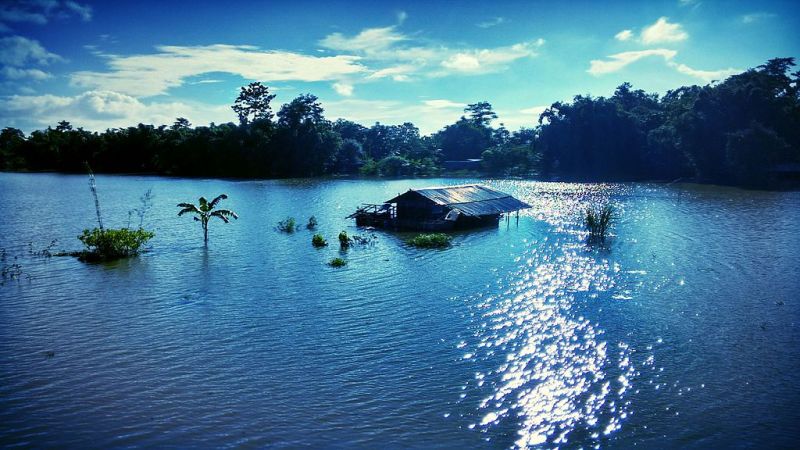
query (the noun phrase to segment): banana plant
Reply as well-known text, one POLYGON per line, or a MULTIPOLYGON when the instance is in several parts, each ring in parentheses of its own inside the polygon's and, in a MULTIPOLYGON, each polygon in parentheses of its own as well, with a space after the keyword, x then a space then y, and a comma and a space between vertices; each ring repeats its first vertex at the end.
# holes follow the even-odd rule
POLYGON ((221 194, 209 202, 204 197, 200 197, 198 202, 199 206, 189 203, 180 203, 176 206, 182 208, 178 216, 188 213, 194 214, 194 220, 201 222, 204 236, 204 242, 207 246, 208 236, 208 223, 212 217, 216 217, 222 220, 226 223, 229 223, 231 218, 238 219, 238 215, 233 211, 225 209, 215 209, 217 205, 220 201, 228 198, 226 194, 221 194))

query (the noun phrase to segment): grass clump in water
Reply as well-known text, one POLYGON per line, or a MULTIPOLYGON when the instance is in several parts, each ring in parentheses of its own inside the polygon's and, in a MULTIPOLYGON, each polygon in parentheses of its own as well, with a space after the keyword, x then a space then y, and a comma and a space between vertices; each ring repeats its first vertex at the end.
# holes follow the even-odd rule
POLYGON ((106 261, 133 256, 137 255, 144 244, 154 237, 154 233, 141 229, 130 229, 126 228, 118 229, 103 229, 95 228, 91 230, 85 229, 82 235, 77 237, 85 245, 85 250, 79 253, 79 258, 86 261, 106 261))
POLYGON ((328 262, 328 265, 332 267, 337 268, 343 267, 347 265, 347 261, 344 259, 339 257, 335 257, 328 262))
POLYGON ((445 248, 450 246, 451 244, 452 237, 444 233, 430 233, 428 234, 420 234, 408 240, 407 243, 413 246, 421 248, 445 248))
POLYGON ((297 227, 296 221, 293 217, 289 217, 284 220, 278 222, 277 229, 282 232, 289 233, 294 233, 297 227))
POLYGON ((318 233, 313 235, 312 240, 312 245, 317 248, 319 248, 327 246, 328 244, 324 237, 320 234, 318 233))
POLYGON ((338 236, 338 238, 340 245, 340 249, 344 250, 348 249, 351 243, 351 239, 348 235, 346 231, 341 231, 338 236))
POLYGON ((587 208, 585 216, 585 226, 589 234, 589 241, 600 242, 604 242, 608 231, 611 225, 613 218, 613 208, 609 205, 604 205, 600 207, 591 207, 587 208))
POLYGON ((306 228, 310 230, 315 230, 318 225, 318 221, 315 216, 310 216, 307 223, 306 228))

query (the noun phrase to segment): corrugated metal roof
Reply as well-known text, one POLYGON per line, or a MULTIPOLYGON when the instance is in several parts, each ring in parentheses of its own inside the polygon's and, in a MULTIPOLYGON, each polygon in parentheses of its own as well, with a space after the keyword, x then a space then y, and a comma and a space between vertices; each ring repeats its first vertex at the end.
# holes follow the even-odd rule
POLYGON ((413 192, 431 200, 437 204, 451 208, 470 216, 478 216, 496 214, 530 208, 528 204, 519 200, 508 194, 490 188, 480 184, 426 188, 418 189, 411 189, 406 193, 387 201, 387 203, 394 203, 399 198, 413 192))

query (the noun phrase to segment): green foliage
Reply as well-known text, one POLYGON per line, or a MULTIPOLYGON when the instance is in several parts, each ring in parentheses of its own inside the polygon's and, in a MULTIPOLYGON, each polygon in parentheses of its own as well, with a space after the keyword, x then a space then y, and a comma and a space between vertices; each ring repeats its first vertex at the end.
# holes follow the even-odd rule
POLYGON ((319 248, 327 246, 328 244, 324 237, 320 234, 318 233, 313 235, 312 240, 312 245, 317 248, 319 248))
MULTIPOLYGON (((261 120, 270 121, 273 116, 271 109, 270 102, 275 98, 275 94, 270 94, 268 87, 259 82, 252 82, 247 86, 241 87, 239 95, 232 108, 239 118, 241 124, 246 126, 250 121, 261 120)), ((188 121, 184 122, 188 127, 188 121)), ((181 118, 175 123, 178 124, 181 118)), ((185 124, 181 121, 181 125, 185 124)))
POLYGON ((178 213, 178 216, 189 213, 194 215, 194 220, 200 222, 203 230, 205 244, 208 240, 208 224, 211 218, 215 217, 221 220, 226 224, 230 222, 230 219, 238 219, 238 215, 233 211, 225 209, 215 209, 218 204, 223 200, 229 197, 225 194, 221 194, 209 202, 203 197, 199 197, 199 206, 188 203, 181 203, 176 206, 182 208, 178 213))
POLYGON ((338 238, 340 244, 340 248, 344 250, 345 250, 350 247, 351 241, 351 240, 346 231, 345 232, 344 230, 339 233, 338 238))
POLYGON ((287 233, 294 233, 297 227, 295 219, 293 217, 289 217, 277 223, 277 230, 287 233))
POLYGON ((779 167, 794 167, 800 160, 800 72, 793 71, 794 58, 775 58, 759 66, 710 85, 681 87, 658 96, 622 83, 610 97, 575 96, 572 101, 554 103, 540 115, 538 126, 513 132, 491 124, 498 117, 488 102, 471 103, 465 110, 464 117, 429 136, 422 136, 410 121, 399 125, 375 124, 369 128, 343 119, 331 123, 317 97, 303 93, 280 108, 277 122, 273 121, 269 89, 257 82, 243 88, 234 106, 241 122, 192 127, 188 120, 179 117, 171 126, 138 125, 96 133, 77 128, 65 121, 26 136, 20 129, 6 128, 0 132, 0 170, 82 172, 86 161, 99 173, 156 173, 180 176, 272 178, 313 176, 337 173, 360 173, 364 175, 412 176, 437 174, 443 162, 483 158, 483 168, 492 175, 535 175, 566 180, 594 181, 691 179, 699 181, 765 187, 776 185, 779 167))
POLYGON ((310 216, 307 223, 306 228, 310 230, 314 230, 318 226, 318 222, 315 216, 310 216))
POLYGON ((421 248, 445 248, 450 246, 451 244, 452 237, 444 233, 430 233, 428 234, 420 234, 408 240, 407 243, 413 246, 421 248))
POLYGON ((591 207, 587 208, 584 221, 587 231, 589 231, 589 241, 605 242, 607 231, 608 231, 613 219, 613 208, 609 205, 604 205, 600 207, 591 207))
POLYGON ((359 170, 359 173, 362 175, 371 176, 378 175, 378 165, 375 160, 370 158, 366 160, 359 170))
POLYGON ((78 238, 84 245, 86 249, 82 254, 82 258, 88 260, 111 260, 133 256, 137 255, 144 244, 154 237, 154 233, 140 228, 135 230, 126 228, 118 229, 103 229, 95 228, 91 230, 85 229, 82 234, 78 238))
POLYGON ((343 266, 347 265, 347 261, 344 259, 340 257, 336 257, 332 259, 328 262, 329 267, 330 266, 336 268, 345 267, 343 266))

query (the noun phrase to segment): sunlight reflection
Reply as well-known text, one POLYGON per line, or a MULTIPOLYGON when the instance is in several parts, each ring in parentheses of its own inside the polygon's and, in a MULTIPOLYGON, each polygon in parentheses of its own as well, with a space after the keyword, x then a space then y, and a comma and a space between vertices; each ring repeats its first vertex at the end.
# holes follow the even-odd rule
POLYGON ((482 298, 475 306, 481 311, 481 323, 476 350, 469 357, 500 361, 493 370, 475 375, 478 387, 489 384, 492 391, 480 401, 479 408, 484 412, 476 425, 485 431, 505 420, 516 421, 519 436, 515 444, 521 448, 550 444, 555 447, 567 443, 570 433, 582 427, 594 441, 617 430, 628 413, 628 404, 623 400, 635 374, 628 345, 621 342, 611 348, 602 338, 603 331, 587 319, 574 312, 576 294, 586 295, 590 292, 604 292, 614 287, 614 278, 620 268, 610 266, 608 261, 588 255, 576 235, 575 220, 585 210, 588 200, 607 200, 609 188, 603 185, 548 184, 544 191, 534 183, 522 183, 509 188, 534 207, 526 213, 550 224, 565 236, 563 240, 530 242, 524 255, 516 259, 519 269, 500 282, 501 292, 482 298), (609 376, 611 366, 616 376, 609 376))

